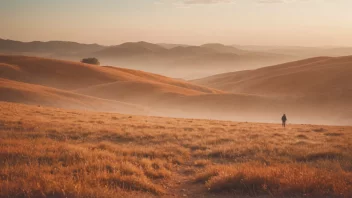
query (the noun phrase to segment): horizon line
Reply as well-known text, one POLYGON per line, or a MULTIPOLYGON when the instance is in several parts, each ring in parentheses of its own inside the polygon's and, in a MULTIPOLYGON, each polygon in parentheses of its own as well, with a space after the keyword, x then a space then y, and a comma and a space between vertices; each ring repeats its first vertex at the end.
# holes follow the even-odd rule
POLYGON ((207 44, 221 44, 226 46, 230 46, 234 47, 237 46, 242 47, 240 46, 247 47, 255 46, 258 47, 295 47, 314 48, 352 48, 352 46, 346 45, 347 46, 339 45, 326 45, 314 46, 294 45, 270 45, 250 44, 226 44, 219 42, 208 42, 201 44, 192 44, 178 43, 158 42, 151 42, 142 40, 134 41, 127 41, 117 44, 113 44, 109 45, 97 43, 88 43, 76 41, 68 40, 29 40, 31 41, 16 40, 8 38, 4 38, 0 37, 0 40, 6 40, 20 42, 26 43, 39 42, 47 43, 48 42, 68 42, 80 44, 91 45, 98 45, 106 47, 116 46, 127 43, 133 43, 144 42, 159 45, 163 44, 176 45, 200 46, 207 44))

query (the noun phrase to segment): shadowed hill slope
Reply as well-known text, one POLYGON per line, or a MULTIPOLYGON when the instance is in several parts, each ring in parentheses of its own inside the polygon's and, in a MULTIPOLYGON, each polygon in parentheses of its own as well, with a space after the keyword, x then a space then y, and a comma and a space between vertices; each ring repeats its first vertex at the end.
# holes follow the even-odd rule
POLYGON ((147 105, 151 103, 156 103, 161 100, 167 100, 173 97, 180 96, 184 96, 204 94, 204 93, 197 91, 179 87, 171 85, 154 82, 132 81, 118 81, 116 82, 108 83, 89 87, 87 88, 76 90, 77 93, 79 93, 96 97, 113 100, 122 101, 140 104, 147 105))
POLYGON ((143 108, 138 106, 116 101, 106 100, 87 96, 74 93, 53 88, 19 82, 6 79, 0 78, 0 101, 3 101, 20 103, 36 105, 40 105, 63 108, 87 110, 102 111, 117 112, 129 114, 146 114, 146 112, 143 108))
POLYGON ((121 56, 133 56, 146 54, 150 54, 162 52, 166 51, 168 50, 159 45, 145 42, 141 41, 142 42, 129 42, 114 46, 108 47, 99 51, 93 54, 95 55, 103 57, 108 56, 112 56, 116 57, 121 56))
POLYGON ((200 46, 202 47, 212 49, 217 51, 219 52, 226 53, 243 54, 248 53, 251 51, 242 50, 231 46, 227 46, 222 44, 216 43, 207 43, 209 44, 204 44, 200 46))
POLYGON ((256 50, 252 51, 248 50, 244 50, 237 48, 233 46, 229 46, 217 43, 209 43, 207 44, 201 45, 201 47, 215 50, 220 53, 231 54, 231 53, 234 54, 241 55, 242 57, 242 59, 248 58, 249 59, 251 58, 261 60, 259 59, 272 58, 277 58, 282 57, 282 54, 278 53, 273 53, 260 51, 256 50))

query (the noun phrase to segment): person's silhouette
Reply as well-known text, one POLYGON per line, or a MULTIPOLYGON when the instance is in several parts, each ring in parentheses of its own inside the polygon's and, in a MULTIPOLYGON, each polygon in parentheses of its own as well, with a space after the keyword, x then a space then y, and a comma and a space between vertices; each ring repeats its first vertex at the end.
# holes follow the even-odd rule
POLYGON ((286 125, 287 118, 285 114, 284 113, 281 119, 282 121, 282 126, 285 127, 286 125))

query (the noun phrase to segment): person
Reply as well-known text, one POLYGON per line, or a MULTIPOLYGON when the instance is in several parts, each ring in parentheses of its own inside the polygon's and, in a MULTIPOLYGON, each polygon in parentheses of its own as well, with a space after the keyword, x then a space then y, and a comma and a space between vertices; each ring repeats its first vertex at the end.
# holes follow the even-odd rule
POLYGON ((284 113, 281 119, 282 119, 282 126, 285 127, 286 125, 287 118, 285 114, 284 113))

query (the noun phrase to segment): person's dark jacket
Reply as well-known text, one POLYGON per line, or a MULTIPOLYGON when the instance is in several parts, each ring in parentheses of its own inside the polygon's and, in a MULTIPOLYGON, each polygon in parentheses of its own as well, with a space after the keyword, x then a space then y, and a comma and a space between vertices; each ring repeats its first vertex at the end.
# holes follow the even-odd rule
POLYGON ((282 117, 282 121, 284 122, 288 121, 287 120, 285 113, 282 117))

